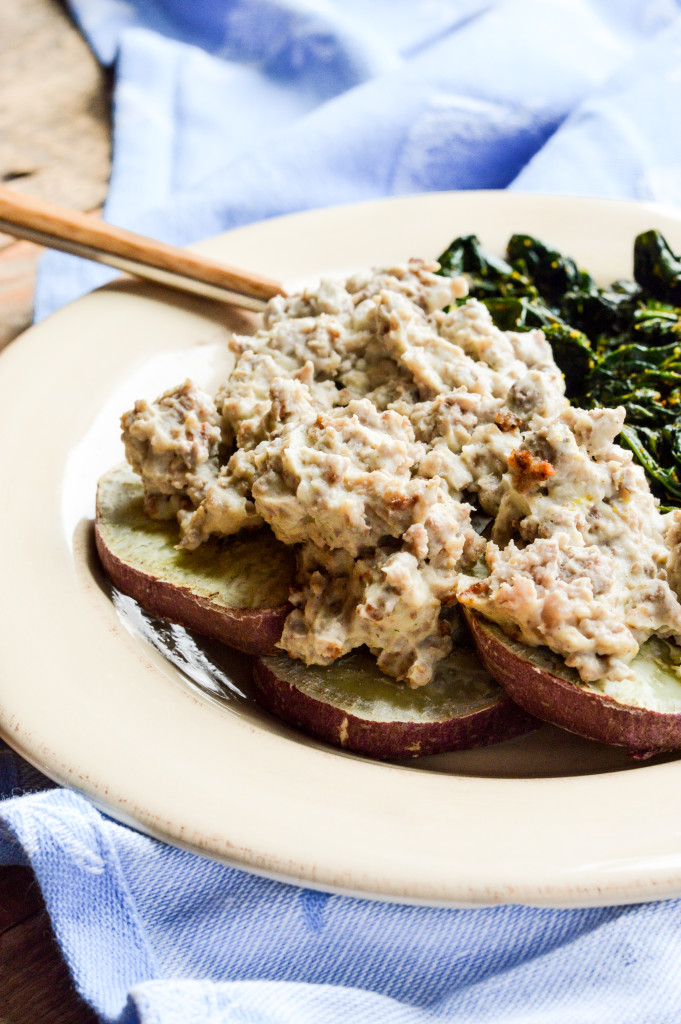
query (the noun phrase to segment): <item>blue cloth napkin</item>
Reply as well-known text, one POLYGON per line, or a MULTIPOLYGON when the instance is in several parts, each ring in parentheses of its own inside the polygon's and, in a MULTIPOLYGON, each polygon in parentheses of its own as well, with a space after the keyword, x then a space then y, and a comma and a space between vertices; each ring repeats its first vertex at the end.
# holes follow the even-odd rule
MULTIPOLYGON (((172 242, 186 243, 243 223, 304 208, 425 190, 499 187, 681 202, 681 11, 671 0, 274 0, 71 0, 72 11, 99 59, 115 68, 114 165, 106 215, 112 221, 172 242)), ((53 787, 7 748, 0 746, 0 862, 32 865, 76 985, 103 1021, 193 1024, 348 1022, 498 1024, 677 1024, 681 1010, 681 919, 678 902, 573 911, 511 907, 459 911, 395 905, 324 894, 261 879, 155 842, 101 815, 77 794, 53 787)), ((37 319, 109 278, 106 269, 50 253, 41 267, 36 312, 37 319)))

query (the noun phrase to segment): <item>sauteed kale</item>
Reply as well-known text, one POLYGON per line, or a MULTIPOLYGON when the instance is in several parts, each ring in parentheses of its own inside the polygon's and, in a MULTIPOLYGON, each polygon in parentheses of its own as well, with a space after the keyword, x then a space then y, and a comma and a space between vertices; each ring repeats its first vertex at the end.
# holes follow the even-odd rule
POLYGON ((629 447, 646 471, 652 489, 664 505, 681 506, 681 262, 658 231, 652 229, 636 237, 634 248, 634 281, 617 281, 604 288, 573 261, 530 235, 512 235, 504 259, 491 255, 473 235, 458 237, 439 258, 442 273, 449 276, 465 273, 470 280, 470 294, 486 304, 497 326, 507 331, 541 327, 551 344, 556 361, 565 376, 567 397, 583 407, 624 405, 628 415, 619 442, 629 447))

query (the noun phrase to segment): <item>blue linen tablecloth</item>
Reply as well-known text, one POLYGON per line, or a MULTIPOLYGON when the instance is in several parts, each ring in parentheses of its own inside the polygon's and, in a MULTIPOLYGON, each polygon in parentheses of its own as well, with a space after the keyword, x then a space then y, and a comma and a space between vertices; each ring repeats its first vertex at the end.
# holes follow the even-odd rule
MULTIPOLYGON (((418 191, 470 188, 508 188, 681 203, 681 9, 671 0, 99 0, 70 0, 73 13, 101 62, 115 67, 113 175, 105 215, 112 221, 181 245, 254 220, 304 208, 418 191)), ((0 863, 30 864, 37 875, 56 934, 79 990, 104 1021, 298 1024, 359 1021, 411 1024, 440 1021, 584 1024, 676 1024, 681 1016, 681 914, 677 900, 639 906, 568 911, 517 907, 455 910, 402 906, 330 895, 267 881, 150 840, 98 813, 80 795, 53 787, 5 746, 0 747, 0 863)), ((106 269, 50 253, 40 268, 36 313, 38 319, 109 278, 106 269)))

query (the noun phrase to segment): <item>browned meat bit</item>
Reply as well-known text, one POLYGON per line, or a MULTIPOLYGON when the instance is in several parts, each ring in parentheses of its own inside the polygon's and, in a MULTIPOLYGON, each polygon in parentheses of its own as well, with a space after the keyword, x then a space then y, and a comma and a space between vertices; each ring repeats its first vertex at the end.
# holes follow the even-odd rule
POLYGON ((394 495, 386 495, 386 503, 389 509, 396 512, 409 508, 414 505, 417 500, 417 495, 413 494, 398 493, 394 495))
POLYGON ((502 432, 510 432, 519 428, 522 424, 522 419, 517 415, 505 408, 498 411, 495 417, 494 422, 502 432))
POLYGON ((522 449, 517 449, 510 453, 508 460, 509 468, 511 472, 514 486, 519 493, 527 493, 536 486, 544 482, 556 472, 554 466, 546 460, 538 459, 529 451, 522 449))
POLYGON ((466 604, 466 598, 475 596, 486 595, 490 589, 487 580, 482 579, 473 583, 459 594, 459 599, 461 603, 466 604))

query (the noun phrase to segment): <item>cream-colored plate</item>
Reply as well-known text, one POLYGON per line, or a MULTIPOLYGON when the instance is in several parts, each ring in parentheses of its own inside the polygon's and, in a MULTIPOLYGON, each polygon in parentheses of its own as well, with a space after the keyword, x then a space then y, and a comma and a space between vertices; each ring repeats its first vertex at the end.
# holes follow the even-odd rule
MULTIPOLYGON (((76 787, 108 813, 162 839, 267 875, 328 889, 393 899, 455 905, 513 902, 560 905, 605 904, 681 895, 681 761, 631 767, 621 754, 549 729, 498 747, 397 765, 373 763, 309 741, 260 712, 249 696, 243 659, 214 645, 200 648, 180 630, 160 630, 125 600, 113 601, 93 554, 91 524, 96 477, 121 457, 117 418, 135 397, 150 396, 192 374, 206 380, 219 372, 227 327, 245 328, 245 321, 220 309, 131 284, 119 284, 90 295, 29 331, 0 356, 0 537, 0 732, 11 745, 55 780, 76 787)), ((631 274, 631 242, 638 231, 657 226, 681 250, 681 213, 645 205, 497 193, 461 193, 409 197, 297 215, 238 230, 196 247, 209 254, 290 282, 367 265, 438 254, 455 234, 474 233, 499 252, 513 231, 531 232, 571 254, 605 280, 631 274)))

